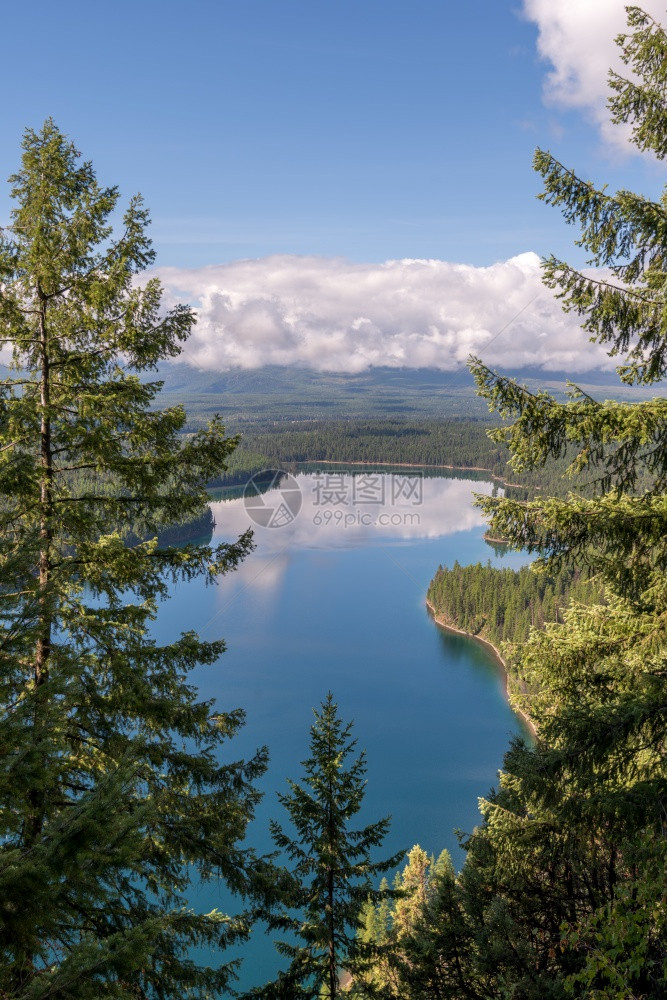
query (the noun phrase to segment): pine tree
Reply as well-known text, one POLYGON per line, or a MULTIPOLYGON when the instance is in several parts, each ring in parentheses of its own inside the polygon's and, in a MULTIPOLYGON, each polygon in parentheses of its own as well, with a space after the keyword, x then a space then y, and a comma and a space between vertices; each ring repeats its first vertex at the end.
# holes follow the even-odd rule
MULTIPOLYGON (((472 366, 481 394, 512 423, 492 436, 510 445, 515 470, 538 468, 551 458, 572 455, 571 472, 588 474, 590 490, 522 502, 508 497, 481 500, 495 532, 536 554, 549 570, 573 564, 595 575, 604 586, 607 603, 569 608, 562 623, 533 633, 522 655, 521 672, 543 694, 538 701, 539 740, 533 749, 517 743, 507 758, 501 789, 484 804, 486 824, 471 841, 467 868, 493 888, 493 904, 486 909, 486 954, 493 954, 492 981, 525 996, 562 996, 564 990, 601 998, 621 996, 663 997, 667 988, 667 957, 664 941, 666 767, 667 715, 667 495, 667 400, 661 396, 640 403, 599 402, 572 386, 570 402, 560 403, 543 391, 536 394, 475 361, 472 366)), ((566 219, 581 226, 581 244, 601 271, 583 273, 552 257, 544 262, 545 280, 583 320, 583 329, 623 359, 617 371, 625 383, 650 385, 667 376, 667 193, 655 202, 626 190, 613 194, 579 178, 551 154, 538 150, 534 164, 544 180, 544 200, 561 208, 566 219)), ((638 8, 628 8, 629 33, 618 38, 631 79, 611 74, 613 120, 631 124, 636 145, 662 159, 667 152, 667 36, 663 28, 638 8)))
POLYGON ((469 956, 472 940, 472 925, 464 913, 463 896, 449 853, 443 850, 437 861, 431 863, 428 875, 427 890, 411 924, 404 929, 392 956, 397 978, 395 995, 403 1000, 462 1000, 486 1000, 489 994, 478 989, 469 969, 469 956))
POLYGON ((270 831, 277 846, 291 862, 292 888, 283 905, 268 915, 269 928, 290 932, 301 943, 277 942, 278 950, 292 961, 276 981, 260 991, 263 996, 293 1000, 324 996, 333 1000, 340 995, 340 974, 360 968, 374 951, 357 936, 367 899, 376 902, 387 893, 373 888, 373 878, 398 864, 400 853, 380 862, 370 860, 372 851, 382 843, 390 823, 389 817, 359 829, 350 829, 350 821, 360 810, 364 796, 366 767, 364 751, 354 758, 356 740, 351 738, 352 723, 344 726, 330 692, 315 715, 310 741, 310 755, 303 763, 305 774, 302 783, 289 781, 291 792, 278 798, 288 813, 295 833, 291 835, 273 820, 270 831))
POLYGON ((234 568, 252 546, 250 536, 218 546, 159 547, 154 537, 161 527, 197 516, 206 508, 205 482, 222 470, 235 441, 226 437, 218 420, 197 434, 183 438, 184 410, 153 408, 160 385, 146 376, 163 359, 177 355, 193 324, 193 312, 182 305, 163 313, 158 281, 134 281, 153 259, 146 211, 138 197, 131 199, 117 236, 109 222, 118 202, 118 190, 99 186, 92 167, 49 119, 39 131, 25 131, 21 169, 11 180, 15 208, 0 241, 0 320, 3 344, 12 348, 13 368, 0 384, 0 803, 0 993, 4 997, 95 998, 207 996, 226 987, 233 970, 215 952, 248 932, 246 918, 197 913, 186 904, 188 888, 196 881, 222 878, 231 892, 249 891, 251 860, 239 845, 258 796, 252 782, 266 767, 263 750, 248 762, 223 760, 224 743, 243 722, 241 712, 222 713, 201 699, 186 678, 195 665, 215 663, 224 648, 222 641, 204 642, 191 632, 161 646, 148 633, 158 602, 166 596, 166 580, 203 576, 208 582, 234 568), (191 958, 193 945, 210 950, 211 968, 191 958))
POLYGON ((414 926, 426 902, 428 882, 430 874, 431 860, 424 850, 418 845, 414 845, 407 855, 407 862, 400 874, 400 878, 397 882, 398 897, 393 909, 392 932, 396 940, 409 933, 414 926))

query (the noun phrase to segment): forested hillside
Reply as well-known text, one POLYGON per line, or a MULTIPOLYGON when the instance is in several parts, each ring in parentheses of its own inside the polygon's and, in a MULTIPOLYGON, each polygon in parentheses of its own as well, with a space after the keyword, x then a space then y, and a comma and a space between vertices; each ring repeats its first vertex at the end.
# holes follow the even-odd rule
MULTIPOLYGON (((164 405, 185 405, 187 413, 187 429, 194 430, 204 425, 213 414, 219 413, 230 428, 244 432, 257 424, 292 424, 304 421, 371 421, 391 418, 404 421, 489 419, 486 405, 475 393, 474 381, 467 370, 448 371, 412 367, 409 356, 401 368, 374 367, 355 373, 318 371, 292 366, 271 366, 247 369, 235 368, 225 371, 205 370, 188 362, 186 357, 159 366, 158 376, 163 382, 161 398, 164 405)), ((576 382, 594 398, 603 399, 611 394, 615 398, 635 401, 647 395, 639 386, 619 386, 610 372, 590 371, 577 373, 576 382)), ((534 392, 544 388, 559 399, 565 399, 566 381, 572 377, 572 371, 555 372, 532 368, 522 370, 518 375, 534 392)))

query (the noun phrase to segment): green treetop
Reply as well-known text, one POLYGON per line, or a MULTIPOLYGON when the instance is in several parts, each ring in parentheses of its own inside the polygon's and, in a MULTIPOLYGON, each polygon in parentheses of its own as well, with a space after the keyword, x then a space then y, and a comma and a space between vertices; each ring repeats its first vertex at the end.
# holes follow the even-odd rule
POLYGON ((373 889, 372 879, 398 864, 400 853, 381 862, 371 860, 372 850, 381 844, 389 828, 389 817, 359 829, 350 829, 350 822, 361 808, 365 789, 365 753, 353 757, 357 741, 351 738, 352 723, 344 726, 330 692, 311 726, 310 755, 303 763, 305 775, 302 783, 290 781, 290 794, 278 796, 286 809, 295 832, 290 836, 275 820, 271 825, 273 840, 290 861, 293 883, 284 904, 268 915, 269 926, 295 935, 299 943, 278 942, 277 949, 291 960, 288 969, 260 993, 268 998, 334 998, 340 995, 340 978, 343 971, 359 968, 377 948, 356 934, 362 925, 365 903, 378 901, 389 892, 373 889))
POLYGON ((131 528, 150 538, 163 526, 201 514, 206 504, 205 483, 222 470, 233 446, 217 419, 193 437, 180 437, 185 417, 180 406, 161 411, 153 406, 161 384, 145 377, 160 360, 177 355, 195 319, 185 305, 163 312, 159 282, 134 280, 154 259, 147 233, 148 216, 138 196, 130 201, 117 234, 109 222, 118 202, 118 190, 99 186, 92 168, 49 119, 39 131, 25 132, 21 170, 11 179, 15 209, 0 239, 0 338, 11 349, 13 371, 0 384, 0 823, 0 995, 19 998, 179 997, 205 995, 226 988, 232 970, 215 953, 247 930, 245 919, 193 912, 184 901, 192 881, 221 878, 230 890, 249 890, 248 858, 239 846, 257 798, 252 781, 266 766, 263 751, 249 762, 229 760, 223 745, 243 721, 240 712, 223 713, 201 700, 186 678, 195 665, 215 663, 224 648, 222 641, 204 642, 191 631, 162 646, 149 637, 149 628, 169 579, 214 578, 235 567, 252 546, 250 536, 219 546, 158 547, 156 540, 125 544, 131 528), (194 944, 210 951, 210 968, 199 964, 189 953, 194 944))

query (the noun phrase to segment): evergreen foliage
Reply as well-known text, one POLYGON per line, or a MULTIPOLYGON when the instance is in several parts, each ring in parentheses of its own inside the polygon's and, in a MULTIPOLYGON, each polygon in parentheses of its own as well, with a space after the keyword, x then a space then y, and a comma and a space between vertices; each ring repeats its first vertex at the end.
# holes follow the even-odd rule
MULTIPOLYGON (((288 468, 294 472, 298 463, 330 463, 391 466, 400 465, 455 469, 467 476, 481 478, 487 472, 502 483, 509 495, 518 500, 525 500, 539 493, 558 496, 566 493, 569 485, 575 484, 582 492, 589 493, 594 485, 584 470, 568 483, 563 478, 573 457, 567 452, 559 458, 552 457, 547 465, 538 469, 525 469, 518 473, 509 466, 510 452, 505 443, 490 441, 486 431, 494 425, 491 421, 454 419, 410 420, 400 419, 366 420, 357 418, 348 420, 274 422, 253 424, 244 428, 240 445, 229 458, 227 471, 213 480, 211 486, 243 485, 249 477, 268 468, 288 468)), ((641 491, 651 482, 647 469, 640 462, 637 467, 635 489, 641 491)))
MULTIPOLYGON (((126 515, 120 528, 126 543, 134 544, 138 541, 145 541, 152 537, 157 537, 160 546, 205 540, 208 545, 211 540, 215 521, 210 507, 206 506, 198 513, 193 513, 182 521, 155 525, 153 530, 148 530, 147 525, 140 520, 133 521, 126 515)), ((112 477, 105 477, 104 470, 98 470, 91 474, 85 471, 75 471, 64 474, 68 488, 73 495, 104 494, 111 498, 117 494, 118 484, 112 477)), ((105 526, 107 534, 112 526, 110 511, 109 520, 105 526)))
POLYGON ((444 998, 458 998, 478 995, 470 990, 465 959, 471 936, 462 911, 460 890, 450 855, 445 849, 437 859, 427 855, 419 845, 415 845, 408 854, 405 866, 395 877, 395 900, 386 900, 375 906, 369 900, 364 908, 365 925, 364 936, 379 948, 381 957, 353 979, 351 995, 360 998, 369 995, 369 988, 386 1000, 398 1000, 403 997, 444 998), (447 934, 442 934, 442 927, 446 920, 447 934))
MULTIPOLYGON (((539 726, 534 745, 516 739, 506 757, 499 785, 481 804, 484 821, 465 841, 465 867, 432 906, 424 905, 414 941, 398 949, 395 964, 402 978, 395 994, 405 1000, 452 997, 479 1000, 561 1000, 568 996, 599 1000, 661 1000, 667 995, 666 870, 667 758, 667 496, 667 401, 662 397, 636 403, 600 402, 572 387, 569 402, 531 391, 475 361, 472 366, 480 392, 510 425, 490 432, 497 443, 508 443, 517 475, 567 457, 573 475, 585 473, 595 488, 585 495, 574 486, 567 494, 524 499, 502 495, 479 498, 495 534, 538 555, 538 567, 552 575, 572 565, 604 590, 605 602, 573 603, 542 629, 533 628, 517 659, 522 675, 544 695, 533 705, 539 726)), ((550 154, 538 151, 534 162, 545 183, 544 199, 582 229, 581 242, 601 271, 581 273, 554 257, 545 262, 545 279, 582 318, 584 329, 620 358, 619 376, 628 383, 652 385, 667 374, 666 284, 667 194, 656 202, 623 190, 614 195, 578 178, 550 154)), ((632 124, 636 144, 662 159, 667 152, 667 37, 663 28, 637 8, 627 8, 630 32, 618 39, 633 78, 611 75, 613 119, 632 124)))
POLYGON ((117 235, 109 222, 118 202, 118 190, 99 186, 92 168, 49 119, 39 131, 25 131, 21 169, 11 180, 15 208, 0 241, 0 329, 13 357, 13 372, 0 383, 0 819, 0 995, 35 1000, 208 996, 227 988, 234 966, 222 961, 218 950, 248 934, 247 917, 195 912, 185 902, 191 884, 221 878, 231 892, 250 891, 254 859, 240 844, 258 796, 253 783, 266 767, 264 750, 248 762, 231 760, 225 744, 243 722, 241 711, 221 712, 199 698, 186 678, 196 664, 214 664, 225 647, 222 641, 203 642, 191 631, 162 646, 148 632, 169 579, 204 577, 208 582, 235 567, 252 546, 249 535, 217 547, 160 545, 154 537, 167 525, 206 516, 205 483, 223 469, 234 444, 217 420, 185 440, 180 435, 185 418, 182 408, 153 409, 160 384, 145 378, 161 359, 177 355, 195 320, 189 307, 161 311, 159 282, 134 280, 154 258, 146 230, 149 216, 138 197, 131 199, 117 235), (194 959, 193 947, 207 951, 208 965, 194 959))
POLYGON ((331 999, 341 995, 340 975, 363 967, 377 950, 357 934, 363 919, 360 914, 366 901, 376 902, 387 896, 387 890, 373 889, 372 879, 399 864, 400 854, 379 862, 371 860, 372 851, 382 843, 390 823, 389 817, 359 829, 350 829, 350 822, 361 808, 365 787, 365 753, 354 756, 357 741, 351 737, 352 723, 343 724, 330 692, 315 715, 310 738, 310 756, 303 762, 304 776, 301 784, 290 780, 290 794, 278 796, 288 813, 294 833, 285 832, 279 822, 271 822, 271 832, 277 847, 286 855, 291 866, 292 884, 281 905, 266 914, 269 929, 287 932, 293 939, 276 942, 279 951, 291 961, 276 981, 259 991, 257 995, 284 1000, 313 999, 323 996, 331 999))
POLYGON ((451 466, 468 468, 499 469, 505 471, 509 453, 505 447, 491 442, 487 436, 488 421, 427 420, 413 421, 390 419, 371 421, 357 420, 302 421, 298 423, 276 424, 266 427, 250 427, 245 430, 243 444, 274 462, 376 462, 451 466))
MULTIPOLYGON (((486 823, 470 843, 467 867, 493 888, 492 912, 497 920, 495 977, 534 995, 632 996, 658 998, 667 992, 667 955, 664 936, 664 818, 667 805, 667 667, 665 570, 667 563, 667 401, 662 397, 635 404, 595 401, 572 386, 571 400, 564 404, 494 374, 478 362, 472 366, 481 392, 512 424, 493 435, 509 442, 516 470, 540 467, 550 456, 573 452, 571 471, 591 470, 597 477, 597 494, 585 497, 573 490, 566 497, 517 502, 506 497, 482 501, 495 531, 536 553, 549 571, 573 563, 603 584, 607 603, 571 607, 563 622, 533 633, 520 658, 523 674, 548 693, 539 708, 540 738, 532 750, 518 743, 508 756, 500 788, 484 805, 486 823), (647 471, 651 482, 637 490, 639 466, 647 471)), ((665 314, 665 196, 658 203, 624 190, 612 196, 575 176, 550 154, 538 151, 535 164, 545 183, 544 199, 581 227, 581 241, 595 265, 609 269, 607 274, 582 274, 554 257, 545 262, 545 279, 583 319, 584 329, 624 359, 618 370, 623 381, 650 385, 667 374, 665 314)), ((612 75, 611 109, 616 120, 632 122, 641 148, 651 147, 661 158, 665 151, 667 37, 662 28, 637 8, 628 9, 631 33, 619 38, 624 58, 638 75, 631 81, 612 75)))

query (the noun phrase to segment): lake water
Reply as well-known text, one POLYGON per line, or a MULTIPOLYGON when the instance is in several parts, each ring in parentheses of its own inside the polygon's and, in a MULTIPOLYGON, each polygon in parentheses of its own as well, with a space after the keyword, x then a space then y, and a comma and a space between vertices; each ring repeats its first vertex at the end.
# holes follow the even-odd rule
MULTIPOLYGON (((505 701, 502 680, 492 655, 479 644, 436 627, 425 606, 426 588, 439 564, 483 562, 517 567, 527 560, 513 553, 500 559, 483 540, 484 522, 473 504, 473 493, 491 493, 491 484, 458 473, 422 476, 415 470, 344 470, 328 466, 319 473, 301 473, 290 491, 288 481, 258 496, 250 511, 242 498, 212 502, 216 525, 214 541, 234 538, 255 521, 272 521, 272 528, 254 523, 257 548, 237 571, 208 589, 198 581, 177 586, 157 621, 160 638, 173 637, 183 630, 194 629, 205 639, 224 636, 228 649, 216 666, 199 669, 194 677, 203 697, 215 697, 220 710, 242 707, 248 713, 245 729, 229 745, 231 759, 251 754, 258 745, 268 744, 272 763, 261 785, 265 793, 249 838, 259 849, 271 849, 267 823, 272 816, 288 827, 275 792, 287 791, 286 778, 301 778, 300 762, 307 756, 312 711, 331 690, 344 720, 352 720, 359 747, 367 750, 368 786, 358 826, 392 814, 391 830, 378 857, 420 844, 429 853, 448 848, 459 865, 463 857, 453 830, 470 831, 479 821, 477 802, 493 785, 510 737, 524 729, 505 701)), ((261 983, 276 972, 276 958, 270 941, 259 934, 247 951, 242 985, 261 983)), ((224 892, 209 886, 191 901, 196 907, 230 909, 224 892)))

